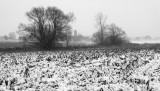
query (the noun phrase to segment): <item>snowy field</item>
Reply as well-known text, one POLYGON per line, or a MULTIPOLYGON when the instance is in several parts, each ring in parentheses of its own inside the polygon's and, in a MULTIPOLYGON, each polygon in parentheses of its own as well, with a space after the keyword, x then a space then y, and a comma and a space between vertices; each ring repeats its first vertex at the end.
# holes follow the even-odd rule
POLYGON ((88 50, 62 51, 46 51, 32 52, 10 53, 0 53, 0 91, 160 91, 160 56, 159 49, 154 50, 150 49, 124 49, 126 50, 118 49, 97 49, 93 50, 89 49, 88 50))
POLYGON ((142 40, 138 41, 131 41, 131 43, 136 43, 141 44, 148 43, 151 44, 149 43, 153 44, 158 43, 160 44, 160 40, 142 40))

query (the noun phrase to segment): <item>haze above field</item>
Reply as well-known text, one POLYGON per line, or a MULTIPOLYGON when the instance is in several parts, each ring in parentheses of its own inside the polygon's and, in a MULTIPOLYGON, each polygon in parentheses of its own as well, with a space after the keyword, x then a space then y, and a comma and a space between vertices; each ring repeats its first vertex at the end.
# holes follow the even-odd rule
POLYGON ((16 32, 18 29, 18 25, 21 23, 27 23, 28 21, 26 16, 25 15, 26 12, 31 10, 34 7, 42 6, 46 7, 51 6, 55 6, 57 7, 66 13, 73 12, 76 18, 76 20, 72 25, 74 30, 77 30, 80 34, 90 36, 96 31, 95 24, 95 15, 100 12, 104 13, 103 14, 108 16, 108 21, 107 19, 108 24, 113 23, 117 24, 118 26, 123 28, 124 32, 125 30, 127 34, 130 37, 142 36, 149 35, 152 37, 156 37, 160 36, 160 5, 160 0, 0 0, 0 13, 1 11, 0 18, 0 36, 6 35, 10 32, 16 32))

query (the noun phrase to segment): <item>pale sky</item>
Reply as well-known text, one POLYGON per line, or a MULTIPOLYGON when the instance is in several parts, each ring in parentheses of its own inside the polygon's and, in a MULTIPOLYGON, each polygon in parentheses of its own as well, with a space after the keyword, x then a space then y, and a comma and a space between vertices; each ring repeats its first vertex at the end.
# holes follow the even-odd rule
POLYGON ((95 24, 95 16, 100 12, 104 13, 103 14, 108 16, 107 22, 108 24, 113 23, 114 23, 120 27, 126 32, 128 36, 132 37, 149 35, 153 37, 160 37, 160 0, 0 0, 0 36, 3 35, 7 34, 10 32, 16 32, 18 29, 18 25, 21 23, 27 23, 28 21, 27 17, 25 15, 26 12, 31 10, 34 7, 44 6, 45 7, 51 6, 55 6, 60 9, 66 13, 73 12, 76 18, 76 19, 72 24, 73 29, 84 35, 88 35, 90 36, 96 31, 95 24))

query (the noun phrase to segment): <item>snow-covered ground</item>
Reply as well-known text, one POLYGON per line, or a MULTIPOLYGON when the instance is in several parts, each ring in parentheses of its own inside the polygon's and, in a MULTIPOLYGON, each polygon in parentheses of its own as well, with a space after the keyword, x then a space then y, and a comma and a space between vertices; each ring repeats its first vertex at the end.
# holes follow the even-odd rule
POLYGON ((130 41, 133 43, 145 44, 143 43, 160 43, 160 40, 141 40, 137 41, 135 40, 130 41))
POLYGON ((155 89, 152 91, 160 91, 160 54, 155 50, 148 49, 138 50, 134 50, 130 49, 130 51, 119 50, 115 49, 109 50, 111 49, 95 49, 97 50, 69 51, 57 51, 53 52, 45 51, 35 52, 7 53, 0 53, 0 91, 136 91, 134 90, 141 91, 146 91, 151 89, 155 89))

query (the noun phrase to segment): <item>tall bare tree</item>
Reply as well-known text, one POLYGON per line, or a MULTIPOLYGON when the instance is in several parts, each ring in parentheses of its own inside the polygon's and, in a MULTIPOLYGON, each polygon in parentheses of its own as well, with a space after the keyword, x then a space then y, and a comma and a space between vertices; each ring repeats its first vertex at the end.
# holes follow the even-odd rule
POLYGON ((100 45, 104 45, 104 40, 106 35, 106 31, 107 23, 106 25, 107 16, 105 16, 101 13, 98 13, 95 18, 96 20, 96 27, 98 30, 93 36, 96 42, 98 40, 100 44, 100 45))
POLYGON ((74 20, 74 16, 73 13, 65 14, 59 9, 55 7, 49 7, 46 9, 42 7, 35 7, 30 11, 26 13, 26 15, 30 21, 31 23, 27 25, 25 24, 20 24, 19 29, 21 33, 25 37, 30 41, 38 43, 42 48, 49 49, 57 43, 56 41, 61 40, 61 36, 63 33, 64 29, 70 22, 74 20))

